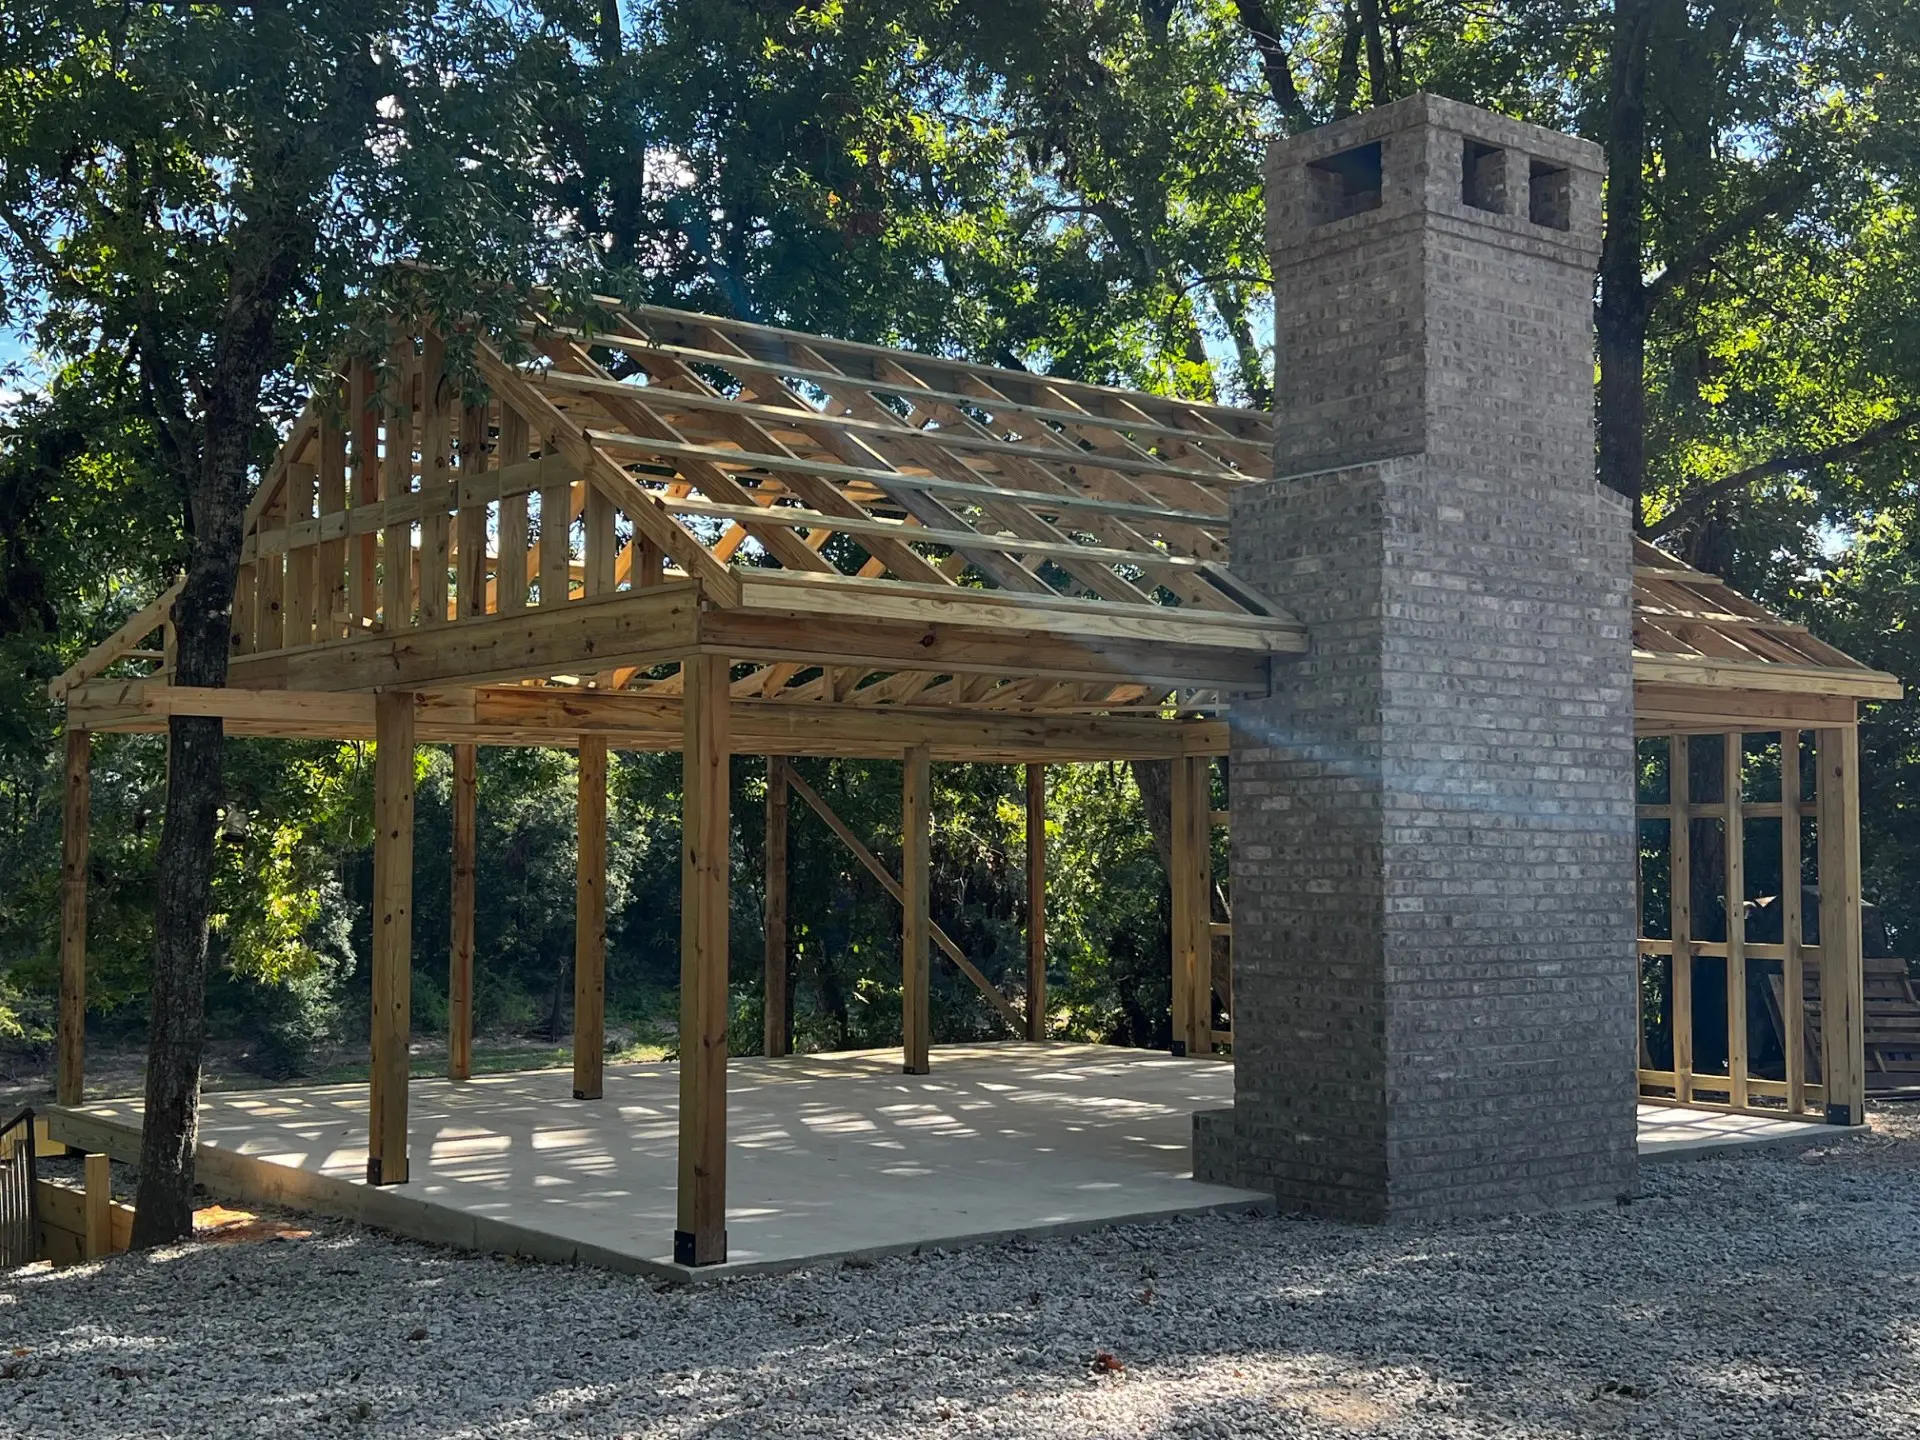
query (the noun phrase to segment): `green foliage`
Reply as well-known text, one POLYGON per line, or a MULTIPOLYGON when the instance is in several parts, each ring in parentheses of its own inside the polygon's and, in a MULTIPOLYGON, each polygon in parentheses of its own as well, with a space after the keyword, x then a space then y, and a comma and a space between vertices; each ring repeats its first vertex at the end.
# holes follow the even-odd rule
MULTIPOLYGON (((201 434, 196 414, 246 223, 289 196, 312 229, 250 432, 257 462, 313 374, 347 344, 376 344, 388 309, 424 298, 500 324, 515 286, 543 279, 573 306, 595 290, 1183 394, 1267 404, 1272 371, 1259 168, 1265 139, 1424 87, 1603 140, 1609 119, 1613 0, 1472 7, 1446 0, 1360 7, 1323 0, 1102 0, 1102 4, 668 0, 619 8, 586 0, 130 7, 29 0, 0 18, 0 316, 40 352, 48 377, 0 415, 0 663, 22 680, 0 696, 0 1035, 43 1042, 50 1024, 58 861, 58 715, 43 685, 178 572, 187 552, 182 482, 201 434)), ((1920 10, 1899 0, 1730 0, 1660 8, 1650 56, 1647 182, 1649 521, 1677 547, 1869 661, 1919 682, 1916 434, 1896 427, 1920 408, 1920 234, 1914 219, 1920 10)), ((367 746, 234 743, 216 881, 212 1026, 284 1073, 365 1026, 371 776, 367 746)), ((1072 1036, 1159 1045, 1167 1038, 1166 880, 1126 766, 1051 769, 1050 965, 1056 1016, 1072 1036)), ((488 748, 480 759, 478 1015, 483 1028, 552 1038, 569 1028, 573 908, 573 758, 561 752, 488 748)), ((797 800, 792 817, 794 1020, 802 1046, 889 1044, 900 1027, 897 907, 797 800)), ((615 1024, 647 1037, 671 1011, 678 973, 679 759, 623 753, 612 764, 608 989, 615 1024)), ((162 751, 153 737, 102 737, 95 748, 90 1021, 133 1033, 142 1024, 162 751)), ((1023 808, 1012 768, 942 765, 935 770, 934 915, 993 980, 1016 993, 1024 977, 1023 808)), ((1899 937, 1920 929, 1920 726, 1904 705, 1878 707, 1864 732, 1868 888, 1899 937)), ((426 750, 417 801, 415 1017, 424 1030, 443 1024, 450 826, 447 758, 426 750)), ((758 1045, 762 770, 742 757, 733 779, 735 1042, 758 1045)), ((803 761, 801 771, 888 864, 899 857, 897 764, 803 761)), ((995 1036, 1000 1020, 938 955, 932 996, 941 1039, 995 1036)))

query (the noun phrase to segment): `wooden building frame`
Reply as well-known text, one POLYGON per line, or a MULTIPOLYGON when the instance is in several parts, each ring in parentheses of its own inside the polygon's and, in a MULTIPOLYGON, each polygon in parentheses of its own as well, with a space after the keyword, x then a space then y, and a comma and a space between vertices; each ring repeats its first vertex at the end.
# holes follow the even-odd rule
MULTIPOLYGON (((452 1077, 471 1074, 475 749, 484 743, 565 746, 580 752, 575 1095, 599 1096, 604 998, 607 750, 680 750, 684 766, 679 1261, 724 1260, 729 763, 736 752, 768 755, 765 1053, 790 1049, 784 855, 790 796, 817 810, 902 904, 905 1067, 928 1066, 927 977, 933 948, 967 970, 1017 1036, 1045 1038, 1045 765, 1088 760, 1159 758, 1173 765, 1173 1017, 1176 1048, 1202 1054, 1230 1041, 1231 986, 1208 960, 1231 923, 1214 915, 1212 759, 1226 754, 1233 697, 1267 692, 1311 641, 1303 626, 1231 572, 1227 523, 1234 491, 1268 477, 1273 428, 1267 415, 605 299, 591 329, 527 311, 521 355, 470 337, 476 389, 447 377, 448 335, 420 324, 378 362, 356 358, 310 402, 267 471, 247 515, 226 689, 172 685, 168 590, 53 683, 68 712, 58 1098, 82 1099, 87 763, 93 732, 163 730, 171 714, 218 715, 229 734, 376 740, 370 1182, 405 1181, 413 747, 454 746, 454 900, 449 952, 452 1077), (1026 995, 1018 1006, 991 987, 935 924, 927 903, 929 766, 956 759, 1026 765, 1030 897, 1026 995), (798 756, 898 757, 903 766, 905 860, 896 878, 787 763, 798 756)), ((1898 686, 1649 546, 1636 557, 1636 689, 1645 734, 1790 727, 1819 732, 1837 833, 1850 833, 1826 919, 1853 928, 1819 955, 1858 953, 1855 702, 1898 695, 1898 686)), ((1858 1013, 1827 1005, 1834 1046, 1857 1048, 1858 1013)), ((1830 1108, 1851 1093, 1832 1059, 1817 1095, 1830 1108)), ((1676 1100, 1706 1087, 1672 1079, 1676 1100)))

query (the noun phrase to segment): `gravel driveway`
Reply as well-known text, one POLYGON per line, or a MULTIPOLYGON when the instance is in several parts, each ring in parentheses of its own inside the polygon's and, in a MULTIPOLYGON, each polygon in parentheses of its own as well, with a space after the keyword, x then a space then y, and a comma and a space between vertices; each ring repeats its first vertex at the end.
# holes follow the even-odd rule
POLYGON ((661 1291, 629 1278, 450 1254, 348 1228, 319 1228, 310 1240, 186 1248, 68 1270, 0 1276, 0 1434, 40 1436, 739 1436, 1459 1436, 1860 1437, 1920 1435, 1920 1114, 1889 1108, 1874 1115, 1874 1132, 1805 1153, 1650 1166, 1635 1205, 1542 1218, 1387 1231, 1245 1216, 1165 1223, 1052 1242, 911 1257, 692 1291, 661 1291))

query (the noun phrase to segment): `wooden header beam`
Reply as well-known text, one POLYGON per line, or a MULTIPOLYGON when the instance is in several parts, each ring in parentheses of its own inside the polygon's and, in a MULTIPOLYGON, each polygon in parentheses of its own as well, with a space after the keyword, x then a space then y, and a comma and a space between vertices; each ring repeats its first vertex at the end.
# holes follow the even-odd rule
MULTIPOLYGON (((1022 715, 889 707, 858 707, 735 699, 730 707, 735 742, 741 749, 796 756, 872 758, 897 756, 907 743, 925 743, 939 761, 1093 761, 1227 753, 1226 724, 1217 720, 1173 720, 1133 715, 1022 715)), ((417 708, 417 735, 421 743, 473 743, 575 747, 581 734, 603 734, 618 749, 677 751, 683 735, 683 702, 679 696, 550 687, 496 687, 422 695, 417 708)), ((374 737, 374 695, 174 687, 139 681, 111 681, 81 687, 70 699, 69 724, 97 731, 157 733, 173 713, 218 715, 233 735, 367 740, 374 737)))

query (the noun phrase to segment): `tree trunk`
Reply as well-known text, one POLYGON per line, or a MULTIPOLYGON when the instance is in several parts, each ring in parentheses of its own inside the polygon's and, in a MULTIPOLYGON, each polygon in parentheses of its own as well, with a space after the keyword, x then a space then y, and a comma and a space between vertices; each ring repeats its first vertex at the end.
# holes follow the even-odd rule
POLYGON ((1598 466, 1601 481, 1630 500, 1637 526, 1646 474, 1645 403, 1645 349, 1651 305, 1644 278, 1643 229, 1645 190, 1647 52, 1652 0, 1615 0, 1608 107, 1606 215, 1601 264, 1601 295, 1596 324, 1600 373, 1597 416, 1598 466))
MULTIPOLYGON (((132 1244, 139 1249, 190 1235, 198 1104, 205 1033, 205 985, 217 810, 224 797, 222 722, 215 717, 170 718, 168 788, 157 862, 154 965, 139 1181, 132 1244)), ((186 582, 173 610, 177 685, 219 687, 226 684, 234 593, 251 478, 252 443, 261 423, 259 404, 263 379, 275 362, 275 329, 282 308, 314 244, 303 195, 292 201, 264 194, 236 232, 228 301, 204 395, 204 415, 197 458, 184 487, 190 545, 186 582)), ((172 389, 184 389, 176 375, 153 377, 172 389)))
POLYGON ((1172 865, 1172 762, 1167 760, 1137 759, 1129 762, 1132 775, 1141 794, 1146 821, 1162 864, 1170 876, 1172 865))
POLYGON ((1362 34, 1360 22, 1350 3, 1342 2, 1342 38, 1335 78, 1332 111, 1332 118, 1337 120, 1353 113, 1358 89, 1362 34))
POLYGON ((1387 104, 1394 98, 1392 81, 1388 70, 1386 45, 1382 29, 1381 5, 1378 0, 1359 0, 1359 11, 1364 35, 1370 106, 1377 107, 1387 104))
MULTIPOLYGON (((205 985, 217 812, 223 797, 223 724, 217 717, 173 716, 169 723, 168 781, 156 869, 155 923, 156 949, 151 988, 148 1059, 139 1182, 132 1243, 138 1249, 190 1234, 200 1072, 205 1035, 205 985)), ((241 505, 229 516, 221 482, 195 487, 211 525, 196 526, 187 581, 173 611, 177 650, 176 684, 214 687, 225 684, 232 599, 244 502, 245 460, 239 458, 241 505), (218 544, 220 532, 231 532, 231 544, 218 544)), ((244 445, 215 445, 210 434, 203 474, 214 470, 216 448, 244 455, 244 445)))

